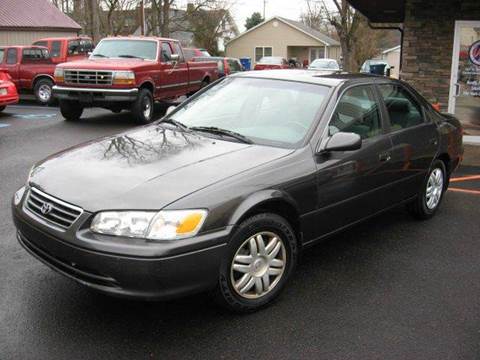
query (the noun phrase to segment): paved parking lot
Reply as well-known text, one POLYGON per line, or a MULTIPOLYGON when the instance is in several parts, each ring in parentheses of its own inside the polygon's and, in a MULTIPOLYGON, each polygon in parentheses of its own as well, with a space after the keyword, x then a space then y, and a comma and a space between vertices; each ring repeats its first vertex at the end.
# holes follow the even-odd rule
POLYGON ((305 254, 290 285, 277 303, 261 312, 245 316, 232 315, 217 308, 205 294, 166 303, 150 303, 120 300, 97 294, 55 273, 25 252, 16 241, 9 208, 10 197, 25 181, 30 165, 53 152, 86 140, 128 129, 134 126, 127 113, 116 115, 100 110, 88 110, 85 119, 77 123, 63 122, 56 109, 21 105, 8 108, 0 117, 0 359, 123 359, 226 358, 290 359, 299 358, 332 359, 474 359, 480 356, 480 184, 480 167, 462 167, 451 186, 458 190, 448 192, 440 212, 429 222, 413 221, 402 208, 397 209, 334 237, 305 254))

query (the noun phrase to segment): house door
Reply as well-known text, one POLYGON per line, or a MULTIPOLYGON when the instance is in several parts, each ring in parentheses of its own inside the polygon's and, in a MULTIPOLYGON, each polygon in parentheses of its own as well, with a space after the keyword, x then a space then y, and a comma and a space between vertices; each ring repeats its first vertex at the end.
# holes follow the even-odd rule
POLYGON ((324 58, 326 57, 325 47, 321 47, 317 48, 310 48, 310 63, 312 63, 315 59, 324 58))
POLYGON ((478 21, 456 21, 453 55, 451 81, 449 103, 449 112, 455 114, 460 120, 465 129, 465 133, 469 135, 480 135, 480 20, 478 21))

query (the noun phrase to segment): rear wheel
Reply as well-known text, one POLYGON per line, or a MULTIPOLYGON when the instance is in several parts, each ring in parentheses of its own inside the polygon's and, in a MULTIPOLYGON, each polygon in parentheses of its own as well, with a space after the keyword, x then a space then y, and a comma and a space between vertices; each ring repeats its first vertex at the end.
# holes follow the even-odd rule
POLYGON ((131 110, 136 122, 140 124, 148 124, 153 121, 154 107, 153 97, 151 92, 147 89, 143 88, 144 89, 140 89, 137 100, 134 103, 131 110))
POLYGON ((74 101, 64 100, 60 100, 60 111, 65 120, 70 121, 75 121, 80 119, 83 112, 83 108, 78 102, 74 101))
POLYGON ((408 204, 407 208, 412 215, 418 219, 422 220, 431 218, 435 214, 439 207, 443 198, 444 193, 447 188, 448 178, 445 166, 443 162, 437 159, 432 166, 427 177, 417 195, 417 197, 413 202, 408 204))
POLYGON ((38 102, 43 105, 48 105, 52 103, 53 103, 53 99, 54 99, 52 95, 53 81, 49 79, 45 78, 37 81, 34 86, 34 94, 38 102))
POLYGON ((239 312, 252 312, 268 304, 278 297, 295 267, 297 260, 297 244, 295 234, 290 225, 285 219, 275 214, 265 213, 251 217, 239 225, 230 242, 228 254, 222 263, 220 270, 219 282, 216 292, 216 298, 219 303, 231 310, 239 312))

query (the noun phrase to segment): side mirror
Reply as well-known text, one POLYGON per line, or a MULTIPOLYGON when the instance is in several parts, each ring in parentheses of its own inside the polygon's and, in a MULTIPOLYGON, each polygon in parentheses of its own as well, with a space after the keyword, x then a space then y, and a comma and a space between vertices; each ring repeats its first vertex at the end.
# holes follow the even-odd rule
POLYGON ((325 143, 320 150, 320 152, 343 151, 352 151, 360 149, 362 144, 362 140, 359 134, 354 133, 342 132, 338 132, 333 135, 327 139, 325 143))
POLYGON ((170 56, 170 60, 171 62, 175 62, 175 63, 179 61, 180 57, 179 54, 171 54, 170 56))
POLYGON ((166 111, 165 115, 168 115, 176 109, 176 106, 175 106, 171 105, 173 106, 169 106, 166 111))

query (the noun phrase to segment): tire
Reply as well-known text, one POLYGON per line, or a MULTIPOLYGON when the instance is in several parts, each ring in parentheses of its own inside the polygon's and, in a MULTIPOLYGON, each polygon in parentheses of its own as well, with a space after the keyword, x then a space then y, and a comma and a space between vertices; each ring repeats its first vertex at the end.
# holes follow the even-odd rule
POLYGON ((430 170, 423 183, 421 189, 419 189, 416 199, 407 205, 408 211, 416 218, 420 220, 425 220, 434 216, 440 206, 443 197, 448 185, 448 177, 445 165, 442 161, 436 160, 432 165, 430 170), (427 188, 432 189, 429 191, 430 197, 427 193, 427 188))
POLYGON ((0 112, 2 112, 6 107, 7 106, 0 106, 0 112))
POLYGON ((33 91, 37 101, 38 102, 43 105, 49 105, 53 103, 54 99, 52 89, 54 84, 52 80, 45 78, 39 80, 35 83, 33 91))
POLYGON ((153 121, 154 107, 153 97, 151 92, 147 89, 143 88, 144 89, 140 89, 137 99, 132 106, 131 111, 133 115, 136 122, 140 124, 148 124, 153 121))
POLYGON ((83 108, 78 102, 74 101, 65 100, 61 100, 59 105, 60 109, 60 111, 62 115, 66 121, 76 121, 80 119, 83 112, 83 108))
POLYGON ((210 84, 210 82, 208 78, 206 78, 202 80, 201 84, 200 89, 202 89, 210 84))
POLYGON ((296 265, 298 256, 298 248, 295 234, 291 226, 284 218, 272 213, 262 213, 249 218, 241 223, 235 231, 229 243, 227 254, 220 267, 218 283, 215 293, 215 300, 222 306, 234 312, 246 313, 255 311, 272 302, 277 298, 285 286, 296 265), (256 255, 251 262, 252 252, 256 255), (265 289, 265 284, 268 284, 268 289, 265 289), (255 244, 252 249, 251 241, 255 244), (261 244, 265 245, 263 250, 261 244), (261 235, 260 240, 257 235, 261 235), (279 239, 275 242, 274 238, 279 239))

